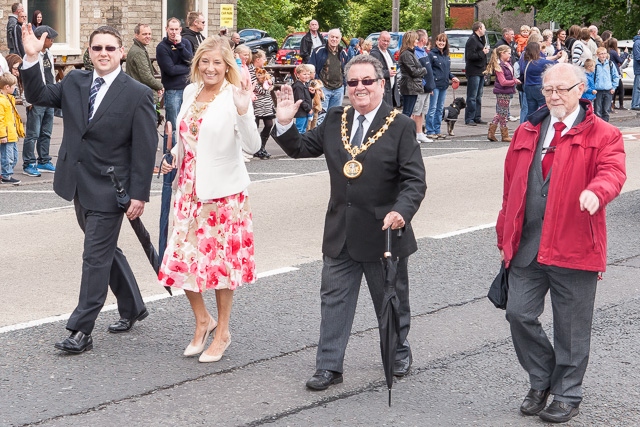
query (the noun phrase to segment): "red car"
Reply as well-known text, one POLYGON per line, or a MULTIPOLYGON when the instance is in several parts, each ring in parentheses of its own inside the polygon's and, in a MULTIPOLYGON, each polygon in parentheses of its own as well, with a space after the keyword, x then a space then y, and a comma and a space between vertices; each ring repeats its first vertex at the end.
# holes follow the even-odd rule
MULTIPOLYGON (((306 32, 296 32, 287 35, 276 55, 276 64, 287 64, 296 65, 302 63, 302 59, 300 56, 300 49, 301 41, 306 32)), ((345 50, 348 45, 348 41, 343 37, 340 44, 345 50)), ((321 32, 322 37, 326 40, 329 32, 321 32)))

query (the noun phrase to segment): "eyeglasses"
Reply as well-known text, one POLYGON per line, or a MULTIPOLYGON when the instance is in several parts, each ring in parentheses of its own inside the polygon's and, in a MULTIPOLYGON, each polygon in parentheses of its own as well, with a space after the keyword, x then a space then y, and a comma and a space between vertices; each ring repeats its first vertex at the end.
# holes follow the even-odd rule
POLYGON ((579 82, 568 88, 555 88, 557 89, 549 88, 542 88, 541 91, 544 96, 552 96, 554 92, 558 94, 560 96, 566 96, 568 93, 570 91, 581 83, 582 82, 579 82))
POLYGON ((363 79, 361 80, 351 80, 347 81, 347 85, 350 87, 357 87, 361 81, 364 86, 368 86, 372 85, 380 79, 363 79))
POLYGON ((91 46, 91 50, 95 52, 101 52, 103 49, 107 51, 108 52, 115 52, 118 47, 114 46, 107 46, 93 45, 95 46, 91 46))

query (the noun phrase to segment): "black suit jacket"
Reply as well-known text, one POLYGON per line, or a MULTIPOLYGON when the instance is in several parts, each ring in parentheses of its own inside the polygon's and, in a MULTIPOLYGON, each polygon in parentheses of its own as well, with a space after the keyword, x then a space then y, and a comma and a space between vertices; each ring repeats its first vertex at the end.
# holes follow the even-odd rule
POLYGON ((61 82, 47 85, 43 83, 39 66, 35 65, 21 72, 26 98, 32 104, 63 109, 63 124, 64 132, 56 166, 53 186, 56 193, 66 200, 72 200, 76 195, 84 209, 105 212, 116 212, 121 209, 117 206, 114 188, 105 170, 110 166, 114 166, 117 175, 132 199, 148 201, 158 140, 156 129, 156 118, 152 91, 121 71, 108 90, 90 122, 88 122, 88 101, 92 78, 92 71, 71 71, 61 82))
MULTIPOLYGON (((385 79, 385 89, 384 100, 389 106, 400 105, 400 94, 398 88, 398 78, 397 76, 392 87, 391 83, 391 79, 389 69, 388 67, 393 64, 387 64, 387 63, 382 53, 377 46, 376 46, 371 49, 370 55, 374 57, 380 61, 383 66, 383 75, 385 79)), ((393 56, 389 51, 389 54, 393 62, 393 56)))
MULTIPOLYGON (((343 174, 343 165, 352 158, 343 147, 340 130, 343 107, 329 109, 323 124, 301 136, 294 125, 282 135, 276 136, 275 127, 272 133, 277 142, 289 156, 297 158, 325 156, 331 180, 331 194, 326 215, 322 250, 325 255, 336 258, 346 243, 351 258, 359 262, 376 262, 381 258, 385 247, 385 234, 382 230, 383 220, 389 212, 396 211, 402 215, 406 223, 404 234, 399 240, 393 232, 392 252, 394 256, 405 257, 416 251, 417 246, 410 222, 420 206, 426 192, 425 171, 419 145, 416 140, 415 123, 408 117, 398 114, 388 130, 367 150, 355 158, 364 165, 362 173, 358 178, 350 179, 343 174)), ((383 101, 364 139, 372 136, 382 127, 391 109, 383 101)), ((353 123, 354 110, 350 109, 347 115, 348 136, 353 123)))

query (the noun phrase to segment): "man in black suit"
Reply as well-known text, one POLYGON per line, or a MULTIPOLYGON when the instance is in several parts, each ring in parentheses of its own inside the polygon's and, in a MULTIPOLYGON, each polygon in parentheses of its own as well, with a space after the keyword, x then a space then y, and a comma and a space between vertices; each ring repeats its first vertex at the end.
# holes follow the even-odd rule
POLYGON ((396 80, 397 69, 391 53, 392 52, 387 51, 391 41, 391 37, 390 33, 386 31, 382 31, 379 35, 377 45, 371 49, 370 54, 381 62, 385 84, 384 101, 390 106, 396 106, 400 105, 399 100, 400 95, 397 89, 396 80))
POLYGON ((331 193, 325 224, 323 243, 324 262, 321 283, 321 323, 315 375, 306 383, 310 390, 323 390, 333 384, 342 382, 343 360, 355 313, 359 288, 364 273, 376 312, 380 313, 384 293, 382 267, 380 260, 385 249, 384 230, 388 228, 405 230, 401 239, 393 232, 392 254, 399 257, 397 291, 400 303, 399 339, 394 374, 401 377, 408 372, 412 361, 411 351, 407 340, 410 324, 409 292, 407 266, 408 256, 418 249, 410 222, 417 211, 426 191, 424 162, 416 138, 415 123, 383 102, 384 86, 382 64, 371 55, 358 55, 346 65, 348 93, 352 108, 335 107, 329 110, 323 124, 301 136, 292 121, 301 101, 294 102, 291 87, 285 86, 277 93, 276 128, 271 133, 289 156, 297 158, 325 156, 330 175, 331 193))
POLYGON ((109 166, 115 166, 115 171, 131 198, 131 205, 126 213, 129 220, 141 217, 149 195, 157 144, 152 90, 136 81, 121 70, 120 61, 123 55, 122 39, 117 30, 108 26, 99 27, 89 36, 90 56, 94 67, 93 71, 71 71, 60 83, 44 85, 38 63, 38 52, 42 49, 47 33, 36 39, 30 25, 25 25, 22 33, 26 55, 21 72, 26 98, 31 104, 62 109, 64 117, 64 132, 58 158, 53 186, 56 193, 66 200, 73 200, 79 225, 85 234, 80 295, 78 305, 66 324, 71 335, 54 346, 59 349, 71 353, 80 353, 93 348, 92 331, 110 286, 117 299, 121 320, 109 326, 109 332, 126 332, 137 322, 148 315, 134 276, 121 250, 116 246, 124 212, 117 205, 114 188, 105 172, 109 166))

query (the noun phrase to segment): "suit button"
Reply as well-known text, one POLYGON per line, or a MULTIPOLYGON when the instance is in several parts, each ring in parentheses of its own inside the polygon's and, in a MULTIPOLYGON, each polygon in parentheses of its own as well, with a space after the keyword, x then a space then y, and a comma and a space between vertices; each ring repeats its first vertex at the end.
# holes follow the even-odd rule
POLYGON ((347 207, 351 207, 351 203, 347 203, 347 207))

